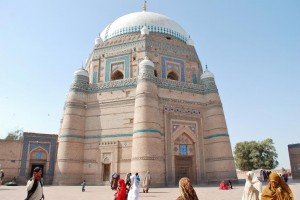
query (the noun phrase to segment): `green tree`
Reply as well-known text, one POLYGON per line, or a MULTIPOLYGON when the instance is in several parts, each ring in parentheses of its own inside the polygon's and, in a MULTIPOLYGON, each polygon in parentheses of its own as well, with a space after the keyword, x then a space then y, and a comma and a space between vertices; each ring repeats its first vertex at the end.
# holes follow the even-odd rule
POLYGON ((16 130, 12 132, 9 132, 5 138, 5 140, 22 140, 23 138, 23 130, 19 130, 21 129, 17 130, 16 130))
POLYGON ((272 139, 268 138, 260 142, 252 141, 248 141, 237 143, 235 147, 234 154, 236 165, 238 169, 246 171, 258 169, 262 168, 263 169, 273 169, 278 166, 277 155, 275 147, 274 148, 272 139))

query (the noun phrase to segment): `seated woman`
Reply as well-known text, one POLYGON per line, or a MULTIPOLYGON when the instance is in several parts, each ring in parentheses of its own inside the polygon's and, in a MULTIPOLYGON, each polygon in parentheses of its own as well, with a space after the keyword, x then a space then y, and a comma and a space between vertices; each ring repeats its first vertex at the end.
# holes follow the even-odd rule
POLYGON ((191 182, 189 178, 185 177, 184 177, 180 179, 179 184, 180 193, 181 195, 175 200, 198 200, 197 194, 196 193, 192 185, 191 186, 191 182))
POLYGON ((293 194, 290 188, 286 182, 280 178, 280 176, 276 173, 271 173, 269 176, 269 182, 267 186, 265 188, 262 193, 261 200, 294 200, 293 194))
POLYGON ((222 190, 226 190, 230 189, 229 185, 224 182, 226 181, 222 180, 220 183, 220 185, 219 189, 222 190))

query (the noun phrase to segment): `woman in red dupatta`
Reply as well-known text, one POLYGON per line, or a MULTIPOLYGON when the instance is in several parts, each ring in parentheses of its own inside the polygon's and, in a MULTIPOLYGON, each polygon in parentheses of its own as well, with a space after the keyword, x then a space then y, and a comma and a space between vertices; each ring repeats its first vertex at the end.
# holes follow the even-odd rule
POLYGON ((126 200, 126 190, 125 181, 123 179, 119 179, 118 182, 119 185, 118 190, 116 196, 116 200, 126 200))

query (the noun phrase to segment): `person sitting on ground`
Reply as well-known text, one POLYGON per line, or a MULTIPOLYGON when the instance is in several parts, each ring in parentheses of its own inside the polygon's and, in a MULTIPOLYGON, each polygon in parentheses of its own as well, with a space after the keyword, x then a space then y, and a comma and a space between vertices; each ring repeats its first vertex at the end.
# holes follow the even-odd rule
POLYGON ((184 177, 180 179, 179 184, 180 196, 178 196, 176 200, 198 200, 197 194, 196 193, 193 187, 189 178, 185 177, 184 177))
POLYGON ((262 193, 262 197, 261 200, 294 200, 293 194, 290 188, 286 182, 280 178, 280 176, 276 173, 271 173, 269 176, 269 182, 267 186, 264 189, 262 193))
POLYGON ((262 189, 262 185, 261 181, 257 178, 254 172, 250 171, 249 170, 246 174, 246 181, 242 198, 242 200, 260 200, 261 198, 262 189))
POLYGON ((219 189, 222 190, 229 190, 230 189, 228 183, 227 185, 223 179, 220 183, 220 185, 219 189))

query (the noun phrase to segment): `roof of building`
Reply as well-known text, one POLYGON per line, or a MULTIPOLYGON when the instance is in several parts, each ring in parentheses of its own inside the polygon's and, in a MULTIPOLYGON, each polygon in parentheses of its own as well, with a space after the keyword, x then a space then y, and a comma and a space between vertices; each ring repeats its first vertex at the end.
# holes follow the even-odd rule
POLYGON ((214 78, 214 74, 207 69, 206 69, 202 75, 201 74, 201 79, 210 78, 214 78))
POLYGON ((140 68, 142 66, 150 66, 154 68, 154 63, 150 60, 149 59, 146 55, 144 59, 144 60, 139 63, 140 68))
POLYGON ((80 75, 88 77, 89 76, 88 72, 84 69, 80 68, 81 69, 76 70, 74 73, 75 76, 80 75))
POLYGON ((140 32, 144 25, 146 25, 150 33, 152 32, 156 32, 171 35, 185 42, 188 42, 189 37, 185 30, 177 23, 173 20, 166 16, 156 13, 152 12, 148 12, 144 10, 145 11, 131 13, 120 17, 111 23, 104 29, 100 35, 101 39, 104 41, 117 36, 134 32, 140 32))

